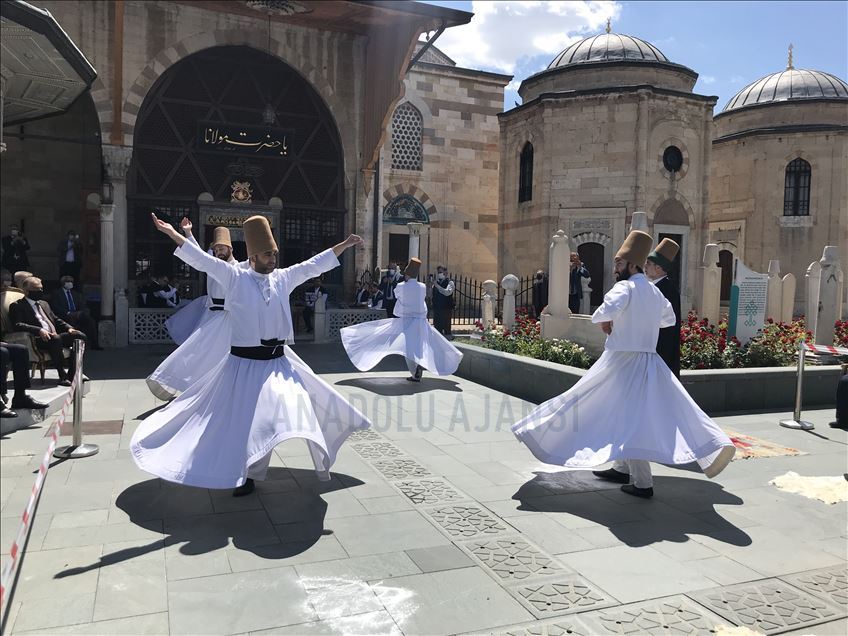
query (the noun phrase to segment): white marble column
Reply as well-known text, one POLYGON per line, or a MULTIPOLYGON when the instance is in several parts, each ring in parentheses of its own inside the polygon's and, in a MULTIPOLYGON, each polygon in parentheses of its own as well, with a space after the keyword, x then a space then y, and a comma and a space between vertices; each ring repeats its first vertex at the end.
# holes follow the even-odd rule
POLYGON ((422 230, 424 226, 423 223, 417 222, 412 222, 407 224, 409 232, 409 258, 420 258, 420 239, 422 230))
POLYGON ((114 251, 113 247, 114 243, 113 223, 115 204, 100 204, 100 257, 101 279, 101 319, 111 319, 114 315, 114 251))
POLYGON ((114 286, 124 289, 128 286, 128 216, 126 194, 126 179, 132 156, 132 148, 104 144, 102 148, 105 173, 104 178, 113 184, 113 256, 112 265, 114 273, 114 286))
POLYGON ((102 148, 105 181, 112 184, 112 201, 101 203, 101 311, 104 319, 99 326, 101 345, 107 347, 115 346, 120 347, 127 346, 129 338, 128 304, 126 294, 128 283, 128 218, 126 192, 126 179, 132 156, 132 148, 105 144, 102 148))
POLYGON ((515 313, 516 309, 515 296, 520 283, 519 279, 514 274, 507 274, 502 280, 501 284, 504 290, 502 323, 505 330, 512 330, 515 325, 515 313))

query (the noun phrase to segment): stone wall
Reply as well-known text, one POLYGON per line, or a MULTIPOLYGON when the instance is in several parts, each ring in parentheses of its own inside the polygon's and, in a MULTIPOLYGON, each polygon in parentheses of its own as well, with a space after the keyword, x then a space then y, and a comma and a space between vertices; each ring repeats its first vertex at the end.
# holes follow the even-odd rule
MULTIPOLYGON (((417 108, 423 119, 422 143, 423 159, 421 171, 392 169, 392 128, 390 123, 382 153, 381 210, 398 194, 410 193, 424 204, 430 217, 429 231, 422 236, 421 253, 425 272, 433 272, 438 264, 445 264, 453 272, 479 279, 493 278, 497 272, 498 226, 498 176, 499 158, 497 114, 502 111, 504 88, 510 77, 433 64, 417 64, 404 81, 405 92, 398 105, 409 102, 417 108)), ((408 234, 406 227, 381 224, 383 234, 381 266, 388 265, 388 235, 392 233, 408 234)))

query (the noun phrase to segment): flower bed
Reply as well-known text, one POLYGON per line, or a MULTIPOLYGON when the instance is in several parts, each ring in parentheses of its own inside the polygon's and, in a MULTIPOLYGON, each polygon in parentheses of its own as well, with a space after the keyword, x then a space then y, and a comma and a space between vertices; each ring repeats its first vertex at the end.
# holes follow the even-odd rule
POLYGON ((479 336, 481 346, 498 351, 525 356, 540 360, 586 369, 595 361, 582 347, 571 341, 559 339, 543 339, 540 334, 541 327, 538 320, 529 316, 526 308, 518 308, 516 312, 516 322, 512 330, 504 330, 498 327, 486 329, 481 322, 477 321, 475 336, 479 336))

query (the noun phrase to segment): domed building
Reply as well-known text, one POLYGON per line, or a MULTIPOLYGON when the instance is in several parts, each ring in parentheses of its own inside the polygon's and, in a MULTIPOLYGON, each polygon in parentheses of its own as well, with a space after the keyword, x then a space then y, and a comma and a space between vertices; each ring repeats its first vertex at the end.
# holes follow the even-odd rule
POLYGON ((792 272, 797 279, 795 313, 804 313, 805 274, 810 262, 820 259, 824 245, 838 245, 844 269, 848 260, 848 84, 838 77, 816 70, 794 69, 791 48, 786 70, 760 78, 738 92, 715 118, 715 134, 711 164, 711 188, 709 222, 709 241, 719 245, 723 276, 722 296, 729 297, 732 261, 737 256, 756 271, 767 271, 770 259, 779 259, 782 274, 792 272))
POLYGON ((704 241, 709 198, 708 181, 712 133, 712 113, 717 98, 693 93, 698 73, 667 58, 657 47, 636 37, 611 32, 608 24, 607 31, 572 44, 553 59, 548 68, 524 80, 518 90, 524 103, 500 115, 501 173, 499 272, 524 275, 547 267, 549 239, 557 229, 562 229, 571 237, 592 277, 591 307, 601 304, 603 293, 613 285, 612 257, 625 235, 635 211, 645 211, 654 237, 670 236, 683 246, 678 263, 684 307, 689 307, 696 284, 695 274, 704 241))

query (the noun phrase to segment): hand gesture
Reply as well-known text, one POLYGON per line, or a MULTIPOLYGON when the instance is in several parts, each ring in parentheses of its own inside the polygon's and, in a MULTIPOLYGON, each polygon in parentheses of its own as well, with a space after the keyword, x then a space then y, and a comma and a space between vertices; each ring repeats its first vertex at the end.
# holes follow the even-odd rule
POLYGON ((363 239, 359 236, 355 234, 351 234, 346 240, 347 247, 364 245, 363 239))
POLYGON ((151 217, 153 221, 155 228, 176 242, 180 244, 186 239, 181 237, 171 225, 171 224, 161 220, 156 217, 155 213, 151 213, 151 217))
POLYGON ((193 227, 191 220, 187 217, 182 218, 180 226, 184 234, 187 236, 191 234, 193 227))
POLYGON ((603 322, 599 323, 600 326, 603 332, 607 335, 611 335, 613 327, 613 322, 611 321, 606 321, 608 322, 603 322))
POLYGON ((39 336, 41 339, 45 341, 49 341, 51 337, 51 335, 48 331, 44 329, 40 329, 39 332, 39 336))

